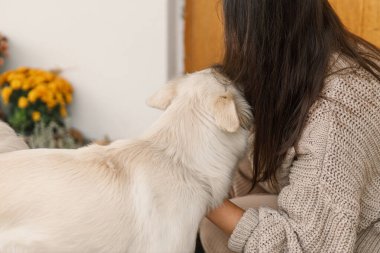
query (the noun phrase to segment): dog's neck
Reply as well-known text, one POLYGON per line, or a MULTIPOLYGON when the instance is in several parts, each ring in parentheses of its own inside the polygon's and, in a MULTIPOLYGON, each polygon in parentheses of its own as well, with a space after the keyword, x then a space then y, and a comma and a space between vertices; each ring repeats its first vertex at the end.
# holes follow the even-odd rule
POLYGON ((212 122, 211 115, 202 115, 194 108, 190 108, 179 113, 174 111, 167 111, 161 117, 143 137, 144 140, 147 140, 166 150, 166 154, 171 156, 175 160, 192 166, 198 163, 212 165, 213 162, 219 164, 222 162, 227 165, 229 160, 235 160, 243 155, 244 150, 237 150, 245 146, 247 135, 244 129, 240 129, 235 133, 229 133, 221 130, 212 122))
MULTIPOLYGON (((193 107, 181 113, 170 111, 165 112, 149 131, 144 135, 143 139, 150 142, 165 153, 176 164, 181 164, 190 170, 200 178, 202 178, 206 181, 213 180, 219 180, 220 184, 216 187, 228 188, 232 173, 238 160, 244 155, 244 150, 247 139, 247 132, 241 129, 234 133, 228 133, 221 130, 215 125, 210 115, 203 115, 193 107)), ((211 189, 212 192, 220 192, 220 189, 211 189)), ((211 197, 218 198, 216 195, 211 197)))

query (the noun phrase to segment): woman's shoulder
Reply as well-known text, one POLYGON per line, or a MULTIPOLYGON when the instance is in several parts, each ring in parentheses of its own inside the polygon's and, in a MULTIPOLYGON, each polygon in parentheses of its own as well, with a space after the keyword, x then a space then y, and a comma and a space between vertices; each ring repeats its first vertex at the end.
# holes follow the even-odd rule
POLYGON ((331 61, 328 75, 325 80, 325 84, 319 96, 310 108, 305 125, 306 128, 315 121, 319 122, 317 125, 324 128, 331 120, 338 120, 345 115, 345 122, 355 124, 359 119, 363 122, 368 119, 369 114, 376 116, 380 119, 380 81, 373 75, 358 64, 347 58, 341 55, 334 55, 331 61), (322 126, 322 122, 326 125, 322 126))
POLYGON ((307 116, 300 142, 315 154, 319 154, 321 159, 326 153, 325 147, 326 143, 330 141, 332 146, 338 145, 337 139, 345 139, 346 145, 339 148, 349 149, 354 145, 353 141, 358 139, 362 140, 356 146, 364 143, 367 139, 373 141, 374 138, 380 143, 380 82, 376 77, 354 62, 340 55, 335 57, 332 62, 330 69, 331 73, 326 79, 325 85, 319 97, 311 107, 307 116))
POLYGON ((350 96, 361 97, 361 99, 379 99, 379 96, 376 96, 380 88, 380 81, 372 74, 362 67, 356 62, 349 58, 341 54, 333 54, 330 61, 327 75, 324 87, 321 92, 321 98, 342 99, 350 102, 350 96))
MULTIPOLYGON (((340 149, 350 150, 354 145, 353 140, 364 139, 376 139, 380 143, 380 82, 372 74, 353 62, 342 56, 335 56, 330 67, 331 74, 326 79, 325 85, 320 95, 310 108, 305 121, 300 137, 295 145, 297 156, 310 157, 321 161, 326 156, 326 145, 335 146, 340 149), (346 144, 339 143, 338 139, 342 139, 346 144)), ((363 145, 363 142, 359 142, 356 146, 363 145)))

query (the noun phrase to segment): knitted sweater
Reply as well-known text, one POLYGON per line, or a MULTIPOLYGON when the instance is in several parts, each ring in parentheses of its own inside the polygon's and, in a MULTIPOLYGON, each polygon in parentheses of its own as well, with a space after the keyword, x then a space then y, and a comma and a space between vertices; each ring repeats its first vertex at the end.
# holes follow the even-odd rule
POLYGON ((334 63, 332 70, 340 70, 339 72, 329 76, 320 97, 311 107, 300 139, 289 151, 279 172, 288 176, 280 178, 280 191, 278 200, 279 210, 262 207, 258 210, 248 209, 239 222, 229 240, 229 248, 236 252, 271 252, 324 252, 356 252, 361 243, 366 252, 380 252, 380 82, 367 72, 358 66, 348 65, 347 61, 339 59, 334 63), (349 69, 344 69, 349 66, 354 66, 349 69))

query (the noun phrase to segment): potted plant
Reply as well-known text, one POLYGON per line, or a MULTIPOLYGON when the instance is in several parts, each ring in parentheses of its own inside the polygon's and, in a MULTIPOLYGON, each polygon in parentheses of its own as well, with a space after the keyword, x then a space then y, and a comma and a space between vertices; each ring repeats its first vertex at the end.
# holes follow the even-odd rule
POLYGON ((75 130, 66 128, 65 120, 68 115, 67 111, 67 107, 72 101, 73 89, 70 83, 58 75, 61 71, 48 71, 32 68, 22 67, 15 70, 8 71, 0 75, 0 96, 2 104, 4 105, 6 117, 8 122, 16 131, 24 136, 29 145, 33 148, 74 148, 84 144, 83 138, 78 138, 78 130, 76 135, 70 134, 75 130))

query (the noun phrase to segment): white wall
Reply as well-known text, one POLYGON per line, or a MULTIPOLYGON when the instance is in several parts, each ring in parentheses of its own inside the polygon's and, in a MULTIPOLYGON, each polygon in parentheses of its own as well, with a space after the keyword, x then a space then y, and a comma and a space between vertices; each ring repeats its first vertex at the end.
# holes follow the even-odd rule
POLYGON ((22 65, 49 69, 59 67, 64 70, 63 76, 71 82, 75 89, 74 102, 71 108, 73 125, 92 138, 101 138, 107 134, 113 139, 137 136, 157 118, 160 112, 145 106, 145 99, 167 81, 169 75, 175 75, 179 73, 178 62, 173 64, 173 59, 178 59, 170 44, 168 26, 169 19, 168 10, 174 0, 8 0, 0 0, 0 31, 10 38, 10 57, 7 68, 14 68, 22 65))

